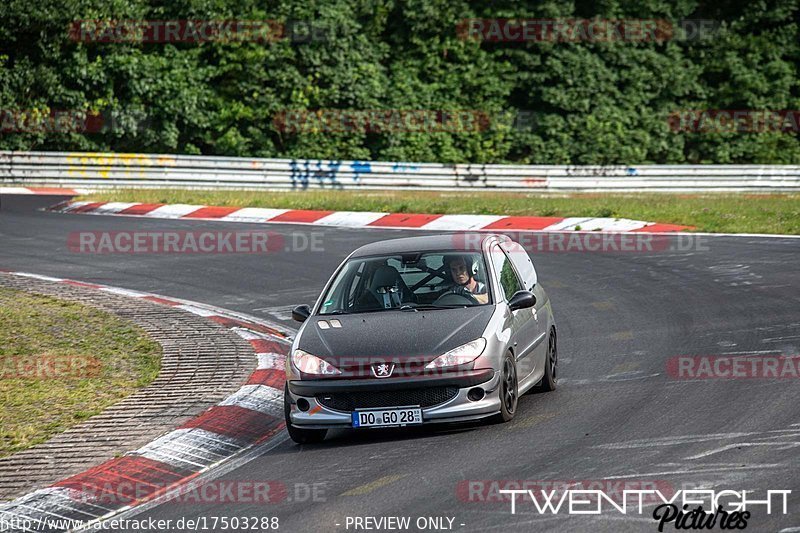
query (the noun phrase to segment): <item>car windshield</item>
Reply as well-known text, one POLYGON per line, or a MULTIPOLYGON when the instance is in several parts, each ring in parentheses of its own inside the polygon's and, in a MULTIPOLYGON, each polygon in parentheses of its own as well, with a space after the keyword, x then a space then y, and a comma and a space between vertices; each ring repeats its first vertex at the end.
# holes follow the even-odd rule
POLYGON ((327 291, 319 314, 339 314, 369 312, 396 309, 411 311, 422 309, 440 309, 491 304, 491 297, 487 279, 485 262, 481 253, 435 251, 353 258, 341 269, 327 291))

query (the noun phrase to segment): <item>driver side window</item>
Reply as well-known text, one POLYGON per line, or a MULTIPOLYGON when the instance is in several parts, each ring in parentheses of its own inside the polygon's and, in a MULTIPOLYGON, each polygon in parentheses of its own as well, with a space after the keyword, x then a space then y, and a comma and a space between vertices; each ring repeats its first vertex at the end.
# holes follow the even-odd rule
POLYGON ((510 261, 504 252, 496 245, 492 249, 492 261, 500 277, 500 284, 506 300, 509 300, 517 291, 522 290, 522 286, 514 269, 510 261))

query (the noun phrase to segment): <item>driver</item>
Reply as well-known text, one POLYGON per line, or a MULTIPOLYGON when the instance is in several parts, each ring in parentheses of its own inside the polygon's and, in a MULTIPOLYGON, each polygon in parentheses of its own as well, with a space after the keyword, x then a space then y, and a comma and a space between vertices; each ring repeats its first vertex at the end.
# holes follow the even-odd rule
POLYGON ((473 262, 472 258, 459 255, 450 257, 447 261, 447 266, 450 272, 451 277, 454 283, 445 291, 457 294, 462 294, 466 293, 470 295, 479 303, 483 304, 488 303, 488 296, 487 289, 485 284, 475 279, 474 274, 473 262))

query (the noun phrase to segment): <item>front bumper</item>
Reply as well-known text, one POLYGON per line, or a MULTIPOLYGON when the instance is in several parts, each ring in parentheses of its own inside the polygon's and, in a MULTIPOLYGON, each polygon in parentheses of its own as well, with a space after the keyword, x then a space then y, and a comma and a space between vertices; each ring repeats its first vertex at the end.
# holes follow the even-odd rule
MULTIPOLYGON (((491 369, 460 372, 456 377, 446 375, 431 377, 372 379, 351 379, 294 380, 288 381, 290 412, 290 419, 293 426, 307 428, 352 428, 351 411, 336 410, 322 404, 315 396, 329 393, 346 392, 360 392, 415 389, 430 387, 458 387, 457 393, 450 399, 442 403, 422 408, 423 423, 456 422, 483 418, 500 412, 500 400, 496 392, 500 379, 500 373, 491 369), (486 393, 481 400, 473 401, 467 397, 467 392, 476 387, 483 389, 486 393), (299 398, 305 399, 310 406, 303 412, 296 406, 299 398)), ((395 405, 381 408, 402 407, 404 405, 395 405)))

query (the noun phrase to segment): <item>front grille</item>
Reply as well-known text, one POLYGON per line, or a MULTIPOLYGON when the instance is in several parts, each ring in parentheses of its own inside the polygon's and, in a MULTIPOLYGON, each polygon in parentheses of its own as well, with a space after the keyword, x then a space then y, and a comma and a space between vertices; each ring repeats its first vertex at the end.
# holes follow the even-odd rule
POLYGON ((358 408, 368 408, 412 406, 428 407, 443 403, 455 397, 459 389, 453 386, 436 387, 398 390, 375 391, 341 392, 322 394, 315 396, 318 402, 328 408, 340 411, 352 411, 358 408))

